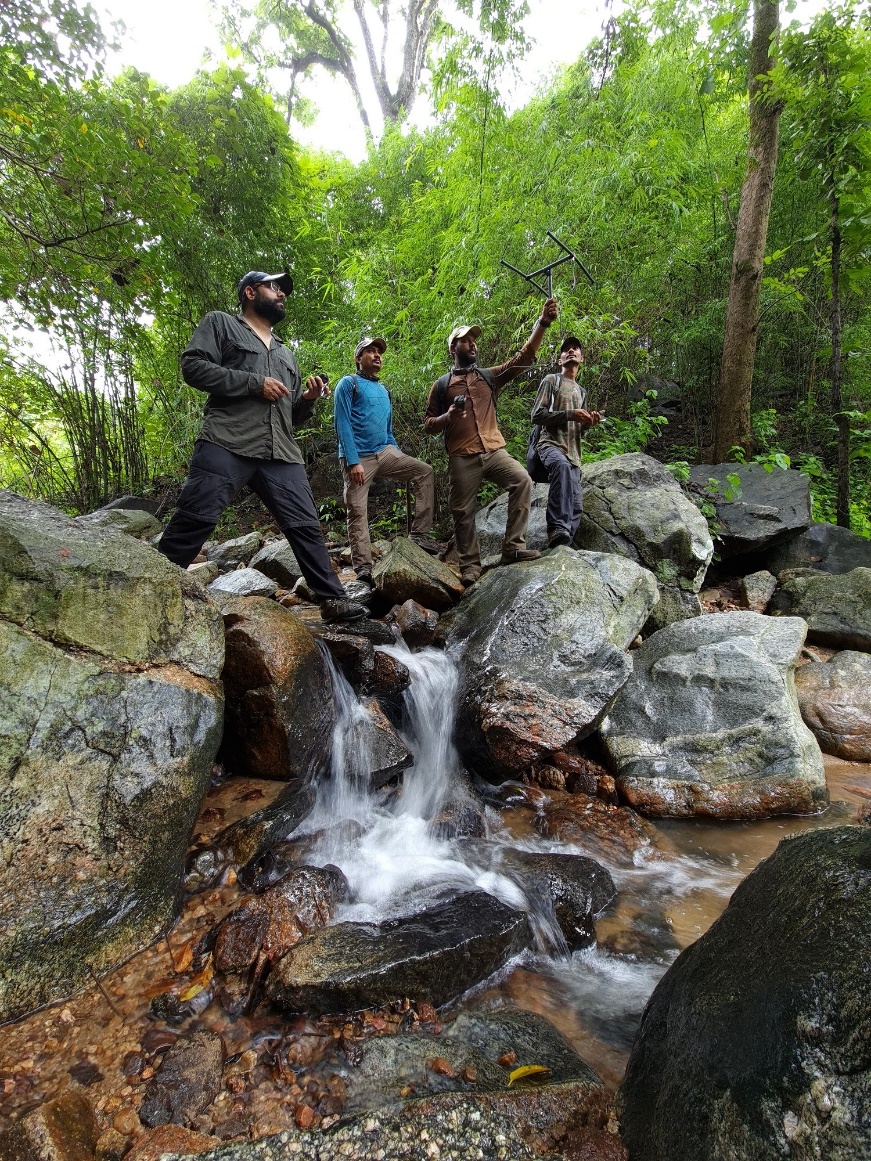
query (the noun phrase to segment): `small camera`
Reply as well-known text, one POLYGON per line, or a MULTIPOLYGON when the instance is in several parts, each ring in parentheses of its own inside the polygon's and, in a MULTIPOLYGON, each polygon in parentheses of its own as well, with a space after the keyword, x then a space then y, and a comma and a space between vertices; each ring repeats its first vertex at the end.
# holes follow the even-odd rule
POLYGON ((455 397, 453 401, 454 406, 459 410, 464 410, 466 405, 466 396, 463 394, 455 397))

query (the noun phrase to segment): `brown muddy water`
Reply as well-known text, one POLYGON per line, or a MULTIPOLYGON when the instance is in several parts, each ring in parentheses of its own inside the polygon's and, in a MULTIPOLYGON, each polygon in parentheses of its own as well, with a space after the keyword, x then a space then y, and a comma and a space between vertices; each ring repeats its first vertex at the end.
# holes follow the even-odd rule
MULTIPOLYGON (((327 1065, 338 1044, 393 1032, 415 1014, 389 1009, 345 1019, 289 1019, 273 1012, 230 1020, 216 1001, 209 1002, 213 986, 207 971, 198 977, 191 972, 191 946, 240 901, 241 891, 234 881, 190 897, 170 934, 79 995, 0 1029, 0 1130, 34 1106, 72 1088, 84 1090, 96 1112, 100 1129, 113 1128, 132 1140, 144 1131, 136 1114, 145 1087, 168 1044, 189 1027, 205 1027, 221 1034, 229 1061, 224 1072, 225 1089, 200 1119, 199 1131, 222 1137, 257 1137, 293 1126, 328 1126, 342 1109, 342 1081, 327 1065), (204 1008, 183 1024, 172 1026, 148 1016, 152 999, 169 990, 204 1008)), ((657 825, 665 855, 638 868, 614 872, 619 897, 597 924, 598 945, 563 960, 533 957, 462 1003, 507 1002, 549 1018, 609 1085, 618 1086, 645 1001, 668 965, 721 914, 736 886, 787 834, 853 822, 871 794, 871 766, 825 758, 832 804, 824 814, 811 818, 780 818, 752 823, 662 822, 657 825)), ((194 836, 206 840, 237 819, 268 804, 283 786, 279 783, 232 779, 208 794, 194 836)), ((532 835, 532 812, 515 809, 503 816, 503 825, 515 841, 532 835)), ((438 1032, 442 1016, 420 1004, 417 1014, 421 1025, 438 1032)))

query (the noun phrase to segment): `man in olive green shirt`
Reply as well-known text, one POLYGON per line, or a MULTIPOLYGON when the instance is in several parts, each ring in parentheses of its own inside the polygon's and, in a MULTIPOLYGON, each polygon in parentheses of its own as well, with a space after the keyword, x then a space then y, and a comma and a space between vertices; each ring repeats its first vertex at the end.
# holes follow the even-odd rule
POLYGON ((211 311, 201 321, 180 360, 185 382, 208 395, 199 436, 174 516, 160 540, 159 550, 176 564, 187 568, 213 531, 222 513, 246 483, 263 500, 291 545, 308 586, 321 603, 321 617, 327 621, 353 620, 365 615, 362 607, 348 600, 330 562, 298 444, 294 436, 294 424, 310 418, 318 398, 329 393, 321 377, 309 376, 303 389, 296 356, 273 333, 273 327, 286 316, 285 298, 292 288, 290 276, 251 271, 239 283, 240 316, 211 311))

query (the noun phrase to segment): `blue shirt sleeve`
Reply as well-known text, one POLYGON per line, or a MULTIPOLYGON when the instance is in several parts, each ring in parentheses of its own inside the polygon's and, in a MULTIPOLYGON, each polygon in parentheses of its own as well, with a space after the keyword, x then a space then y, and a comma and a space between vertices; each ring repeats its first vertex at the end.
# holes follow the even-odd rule
POLYGON ((351 413, 353 382, 352 376, 345 376, 337 384, 334 397, 334 412, 339 444, 339 455, 349 467, 358 464, 360 461, 353 433, 351 421, 351 413))

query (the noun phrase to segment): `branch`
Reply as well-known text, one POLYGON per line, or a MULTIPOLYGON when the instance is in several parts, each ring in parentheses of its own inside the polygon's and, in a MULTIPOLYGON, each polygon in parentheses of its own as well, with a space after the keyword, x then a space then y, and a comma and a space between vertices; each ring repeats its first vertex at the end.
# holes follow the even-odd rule
POLYGON ((396 119, 392 98, 384 76, 379 70, 374 45, 363 8, 363 0, 353 0, 353 6, 358 18, 362 33, 372 80, 385 121, 396 119))
MULTIPOLYGON (((134 220, 134 215, 130 214, 124 218, 114 222, 103 223, 75 234, 49 240, 32 233, 17 223, 7 211, 0 207, 0 214, 6 222, 9 227, 25 241, 31 242, 45 249, 60 248, 109 229, 126 224, 134 220)), ((86 257, 79 251, 73 251, 81 256, 86 257)))

